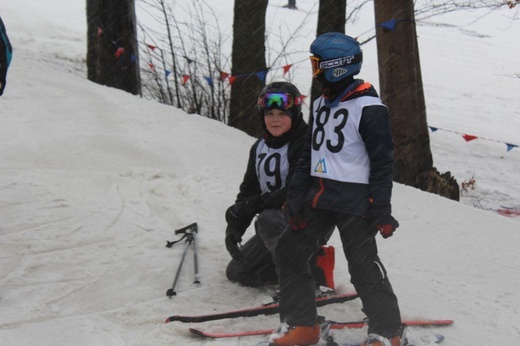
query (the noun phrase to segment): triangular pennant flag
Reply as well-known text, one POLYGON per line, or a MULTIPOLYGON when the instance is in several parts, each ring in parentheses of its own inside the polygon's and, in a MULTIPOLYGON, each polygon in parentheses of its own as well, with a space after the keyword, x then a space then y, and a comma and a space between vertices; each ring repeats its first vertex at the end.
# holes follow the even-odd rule
POLYGON ((149 62, 151 63, 148 63, 148 65, 153 72, 155 73, 156 72, 155 67, 153 64, 154 63, 149 62))
POLYGON ((184 75, 182 76, 183 78, 183 85, 185 85, 190 78, 190 76, 188 75, 184 75))
POLYGON ((229 84, 231 85, 236 81, 237 77, 233 76, 229 76, 228 79, 229 84))
POLYGON ((156 51, 154 50, 158 47, 148 44, 147 43, 147 47, 153 51, 156 51))
POLYGON ((131 57, 131 62, 134 63, 137 61, 137 56, 134 54, 132 54, 131 57))
POLYGON ((229 76, 229 74, 225 72, 221 71, 220 72, 220 81, 225 81, 229 76))
POLYGON ((120 56, 124 54, 125 50, 123 47, 120 47, 116 50, 115 55, 118 59, 120 56))
POLYGON ((290 65, 283 66, 283 72, 284 70, 283 74, 285 77, 285 75, 290 69, 293 65, 292 64, 288 64, 290 65))
POLYGON ((97 36, 100 37, 102 36, 103 32, 103 30, 99 27, 97 27, 97 36))
POLYGON ((431 131, 434 132, 438 131, 438 128, 430 126, 428 126, 431 131))
POLYGON ((165 69, 164 72, 165 70, 165 77, 168 78, 168 77, 171 72, 171 71, 165 69))
POLYGON ((254 74, 261 80, 261 81, 265 83, 265 81, 268 70, 263 70, 265 71, 261 71, 254 74))
POLYGON ((213 79, 210 77, 203 77, 207 82, 210 87, 213 87, 213 79))
POLYGON ((394 31, 397 23, 397 20, 391 19, 393 20, 386 21, 381 23, 380 26, 384 29, 390 31, 394 31))
POLYGON ((191 59, 186 56, 182 56, 187 60, 188 64, 190 64, 194 62, 195 61, 191 59))
POLYGON ((508 152, 514 148, 516 148, 519 146, 517 145, 506 143, 507 147, 507 150, 508 152))
POLYGON ((469 142, 478 138, 479 137, 471 135, 465 134, 464 133, 462 137, 468 142, 469 142))

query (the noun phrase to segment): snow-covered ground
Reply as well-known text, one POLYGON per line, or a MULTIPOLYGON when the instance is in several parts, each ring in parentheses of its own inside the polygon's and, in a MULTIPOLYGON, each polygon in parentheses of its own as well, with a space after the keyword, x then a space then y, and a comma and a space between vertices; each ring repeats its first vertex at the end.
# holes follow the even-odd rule
MULTIPOLYGON (((223 243, 225 209, 233 202, 246 165, 248 150, 255 139, 224 124, 89 82, 85 76, 86 35, 84 1, 56 0, 1 0, 0 11, 15 50, 5 93, 0 102, 0 345, 251 345, 264 338, 206 341, 190 336, 185 324, 163 322, 172 314, 196 314, 259 305, 274 288, 247 289, 227 281, 224 273, 229 257, 223 243), (184 247, 181 243, 167 249, 165 242, 175 240, 174 230, 197 221, 199 228, 198 245, 201 286, 193 285, 193 261, 189 252, 177 285, 178 296, 167 298, 184 247)), ((520 219, 497 215, 500 206, 520 207, 520 147, 507 152, 505 143, 520 145, 520 112, 518 67, 519 21, 509 20, 510 10, 505 7, 475 22, 481 13, 456 13, 417 23, 429 124, 440 129, 430 134, 435 166, 442 172, 450 170, 460 183, 474 177, 477 185, 458 203, 396 183, 393 200, 395 215, 402 225, 394 237, 379 242, 381 256, 388 269, 404 318, 455 319, 454 326, 430 329, 447 337, 443 345, 516 344, 520 337, 520 294, 518 288, 520 219), (461 134, 476 135, 479 139, 466 143, 461 134)), ((203 323, 205 329, 216 330, 277 327, 277 315, 203 323)), ((291 23, 302 18, 315 1, 299 0, 300 11, 283 10, 281 0, 269 4, 270 23, 291 23)), ((363 318, 359 300, 319 309, 321 313, 337 321, 363 318)), ((374 40, 364 46, 365 62, 361 77, 378 86, 374 40)), ((338 251, 335 278, 339 292, 352 292, 345 261, 338 251)), ((305 94, 310 84, 308 63, 295 64, 294 81, 305 94)), ((348 32, 354 37, 367 31, 374 22, 370 10, 348 32)), ((213 1, 224 20, 232 18, 233 1, 213 1)), ((359 340, 366 330, 337 332, 337 339, 359 340)), ((294 49, 307 49, 313 35, 300 37, 294 49)), ((331 243, 340 248, 339 238, 334 234, 331 243)))

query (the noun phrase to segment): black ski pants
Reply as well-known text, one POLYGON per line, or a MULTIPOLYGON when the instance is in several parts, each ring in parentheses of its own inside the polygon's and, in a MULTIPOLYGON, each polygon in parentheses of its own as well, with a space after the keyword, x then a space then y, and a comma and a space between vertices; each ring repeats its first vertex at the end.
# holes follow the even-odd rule
MULTIPOLYGON (((266 209, 259 214, 255 223, 255 234, 241 247, 242 259, 238 260, 232 259, 227 266, 226 273, 228 280, 239 283, 245 286, 252 287, 274 284, 278 284, 278 276, 276 268, 275 252, 279 239, 287 226, 283 212, 279 209, 266 209)), ((321 285, 325 287, 326 283, 323 271, 316 264, 317 259, 314 255, 310 261, 312 269, 313 275, 316 279, 317 287, 321 285)), ((320 245, 324 245, 329 238, 333 229, 329 229, 328 233, 324 231, 325 237, 319 240, 320 245)))
POLYGON ((241 260, 232 259, 228 265, 226 272, 227 277, 230 281, 239 283, 245 286, 254 287, 270 284, 278 284, 278 278, 274 259, 275 257, 275 250, 279 238, 285 229, 286 225, 282 211, 278 209, 266 209, 259 214, 255 224, 255 234, 242 246, 240 250, 243 256, 241 260))
POLYGON ((314 279, 309 267, 309 261, 317 250, 324 231, 336 226, 339 231, 352 283, 360 297, 363 305, 363 310, 369 320, 369 333, 375 333, 389 338, 395 336, 400 328, 401 322, 400 313, 397 300, 387 276, 386 271, 378 256, 378 252, 375 238, 376 230, 372 231, 367 222, 361 217, 343 214, 336 212, 312 209, 308 205, 310 218, 305 229, 294 231, 288 226, 277 243, 276 255, 280 288, 280 320, 293 326, 314 325, 317 321, 317 312, 314 291, 314 279))

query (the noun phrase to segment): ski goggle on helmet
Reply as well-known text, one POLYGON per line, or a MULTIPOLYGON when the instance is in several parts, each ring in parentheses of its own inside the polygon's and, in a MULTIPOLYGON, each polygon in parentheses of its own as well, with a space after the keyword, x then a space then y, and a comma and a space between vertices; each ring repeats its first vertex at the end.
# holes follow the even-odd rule
POLYGON ((275 109, 288 110, 293 107, 301 104, 301 98, 295 98, 291 95, 287 93, 279 92, 267 92, 259 96, 258 104, 261 109, 275 109))
POLYGON ((333 59, 329 60, 324 60, 317 56, 310 56, 312 70, 314 79, 318 76, 323 72, 328 69, 332 69, 344 66, 351 65, 359 64, 362 60, 362 55, 361 53, 355 56, 351 55, 333 59))

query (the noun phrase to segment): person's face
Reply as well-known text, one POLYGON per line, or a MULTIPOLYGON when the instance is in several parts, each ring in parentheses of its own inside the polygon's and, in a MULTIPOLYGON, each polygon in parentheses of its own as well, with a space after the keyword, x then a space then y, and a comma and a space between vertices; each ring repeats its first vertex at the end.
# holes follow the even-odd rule
POLYGON ((278 109, 272 109, 265 112, 264 119, 267 129, 274 137, 278 137, 289 131, 291 129, 292 121, 291 117, 283 111, 278 109))

